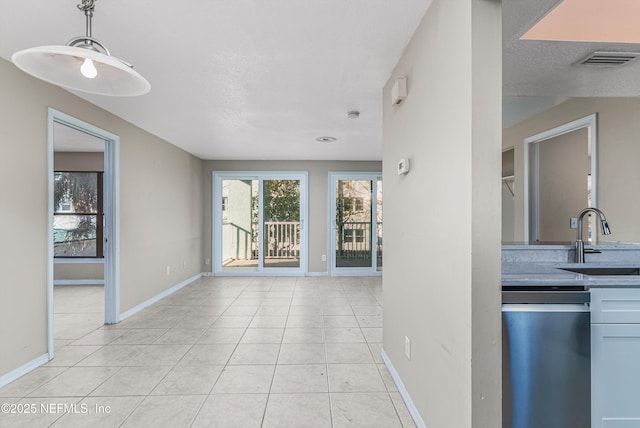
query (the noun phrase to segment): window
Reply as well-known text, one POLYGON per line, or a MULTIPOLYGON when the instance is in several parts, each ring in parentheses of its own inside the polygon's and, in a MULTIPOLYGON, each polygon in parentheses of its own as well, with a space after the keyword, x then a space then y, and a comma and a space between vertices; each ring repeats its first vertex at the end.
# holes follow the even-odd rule
POLYGON ((344 242, 348 243, 353 242, 354 234, 354 230, 352 229, 344 229, 344 242))
POLYGON ((345 228, 343 231, 343 241, 346 243, 365 243, 365 230, 361 229, 345 228))
POLYGON ((361 212, 365 210, 365 203, 364 198, 360 197, 354 197, 342 196, 338 202, 339 209, 340 207, 345 213, 348 212, 350 213, 361 212))
POLYGON ((222 219, 223 221, 227 221, 229 218, 229 211, 228 213, 229 203, 228 196, 223 196, 222 201, 222 219))
POLYGON ((54 257, 60 258, 73 257, 88 257, 103 258, 103 203, 102 196, 103 172, 54 172, 54 219, 53 223, 54 247, 54 257))
POLYGON ((353 200, 353 209, 355 212, 359 212, 364 210, 364 199, 362 198, 354 197, 353 200))

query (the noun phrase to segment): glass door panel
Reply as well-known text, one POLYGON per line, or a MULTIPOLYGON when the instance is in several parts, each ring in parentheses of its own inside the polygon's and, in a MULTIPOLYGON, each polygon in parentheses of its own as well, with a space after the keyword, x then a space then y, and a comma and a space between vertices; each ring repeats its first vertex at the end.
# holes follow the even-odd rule
POLYGON ((370 172, 350 172, 346 173, 329 173, 330 193, 330 221, 331 231, 329 237, 329 252, 331 256, 329 267, 329 275, 372 275, 379 274, 382 270, 382 178, 380 173, 370 172))
POLYGON ((221 235, 222 245, 221 253, 223 269, 227 270, 244 269, 257 270, 259 265, 259 255, 257 222, 258 214, 258 180, 252 179, 231 179, 222 181, 222 231, 221 235))
POLYGON ((372 248, 371 244, 372 216, 371 204, 372 186, 371 180, 336 180, 336 187, 336 262, 335 267, 372 267, 372 248))
POLYGON ((304 226, 307 213, 306 202, 307 174, 303 172, 215 172, 213 182, 213 270, 214 274, 231 275, 304 275, 307 269, 306 250, 307 233, 304 226))
POLYGON ((301 185, 300 180, 263 180, 263 216, 263 268, 300 268, 300 244, 301 208, 300 191, 301 185))

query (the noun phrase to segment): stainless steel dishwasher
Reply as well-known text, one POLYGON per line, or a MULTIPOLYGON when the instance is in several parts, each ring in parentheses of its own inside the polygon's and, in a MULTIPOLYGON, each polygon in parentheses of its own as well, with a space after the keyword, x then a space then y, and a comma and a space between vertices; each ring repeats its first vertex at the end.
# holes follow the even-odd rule
POLYGON ((503 358, 503 428, 589 428, 591 408, 590 325, 589 292, 580 287, 505 287, 502 292, 503 358))

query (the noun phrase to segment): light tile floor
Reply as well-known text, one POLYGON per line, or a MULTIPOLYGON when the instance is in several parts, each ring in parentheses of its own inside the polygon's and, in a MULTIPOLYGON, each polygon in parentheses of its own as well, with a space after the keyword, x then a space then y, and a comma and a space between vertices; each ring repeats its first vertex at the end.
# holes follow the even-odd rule
POLYGON ((9 403, 22 414, 0 414, 0 427, 93 427, 194 427, 249 428, 378 427, 387 428, 415 426, 380 356, 382 337, 381 278, 222 278, 204 277, 117 325, 101 326, 103 295, 102 287, 56 288, 56 359, 0 389, 0 403, 9 403))

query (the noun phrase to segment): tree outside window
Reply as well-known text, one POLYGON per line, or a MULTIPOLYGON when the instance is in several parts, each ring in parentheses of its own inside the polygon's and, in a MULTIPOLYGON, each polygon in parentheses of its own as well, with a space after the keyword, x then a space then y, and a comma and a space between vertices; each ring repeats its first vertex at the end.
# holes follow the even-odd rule
POLYGON ((90 257, 103 258, 103 207, 102 194, 103 172, 60 172, 54 172, 54 257, 90 257))

